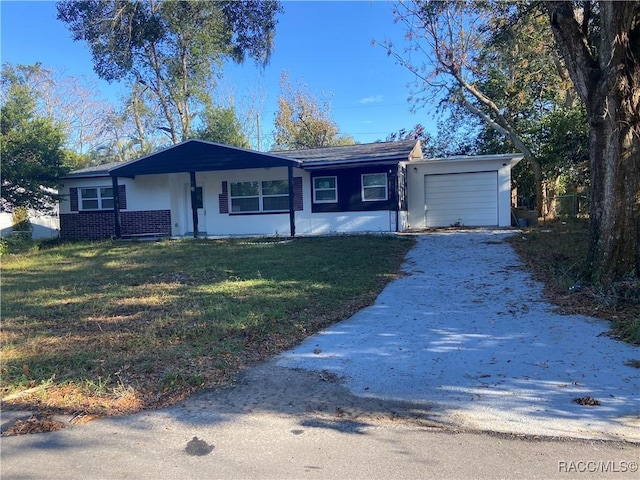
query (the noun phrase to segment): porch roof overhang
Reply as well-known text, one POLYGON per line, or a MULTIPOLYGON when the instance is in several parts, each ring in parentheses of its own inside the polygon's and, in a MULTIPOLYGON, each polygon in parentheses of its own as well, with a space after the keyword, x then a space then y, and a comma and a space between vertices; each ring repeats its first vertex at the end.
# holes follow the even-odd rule
POLYGON ((127 177, 132 178, 139 175, 145 175, 210 171, 281 167, 300 167, 301 161, 282 156, 254 151, 200 140, 191 139, 160 151, 125 163, 119 164, 108 169, 108 174, 113 177, 127 177))

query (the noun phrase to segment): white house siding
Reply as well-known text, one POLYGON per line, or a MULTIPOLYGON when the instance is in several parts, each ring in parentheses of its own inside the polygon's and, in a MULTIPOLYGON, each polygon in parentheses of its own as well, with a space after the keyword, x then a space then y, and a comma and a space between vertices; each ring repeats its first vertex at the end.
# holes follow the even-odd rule
POLYGON ((171 204, 170 197, 167 193, 171 175, 142 175, 138 176, 133 180, 125 178, 118 178, 118 183, 127 185, 126 189, 127 205, 127 210, 145 211, 158 210, 167 210, 171 208, 171 204))
MULTIPOLYGON (((199 212, 198 231, 209 236, 242 235, 289 235, 290 228, 289 213, 232 214, 226 213, 221 213, 220 198, 223 193, 223 182, 231 183, 238 182, 276 180, 287 180, 288 172, 286 167, 268 168, 206 172, 196 172, 196 186, 203 188, 203 209, 199 212)), ((193 232, 189 174, 171 174, 170 189, 171 201, 172 235, 177 236, 185 236, 193 232)), ((294 177, 307 177, 303 181, 303 196, 307 195, 308 174, 298 169, 294 169, 294 177)), ((295 212, 299 215, 304 212, 295 212)))
POLYGON ((301 216, 296 215, 296 233, 307 235, 321 235, 334 233, 383 232, 395 231, 394 220, 390 216, 391 213, 395 216, 395 212, 381 211, 374 211, 372 212, 332 212, 318 213, 301 216))
POLYGON ((408 228, 420 228, 448 226, 457 222, 470 226, 495 226, 506 227, 511 225, 511 169, 521 157, 505 155, 481 157, 459 157, 408 162, 407 166, 408 228), (437 189, 441 191, 444 183, 448 180, 454 180, 450 192, 450 200, 439 198, 440 207, 448 203, 462 213, 456 216, 433 216, 429 218, 427 200, 433 200, 433 196, 429 198, 425 188, 427 184, 438 183, 434 176, 443 176, 437 189), (477 195, 478 191, 484 191, 491 198, 482 200, 483 206, 475 210, 473 204, 480 201, 477 195), (489 191, 487 181, 495 175, 495 185, 493 193, 489 191), (495 214, 487 210, 493 203, 495 198, 495 214))
MULTIPOLYGON (((277 167, 269 169, 252 169, 232 171, 196 172, 196 185, 203 188, 203 197, 204 211, 199 214, 199 231, 209 236, 290 235, 290 222, 289 213, 233 214, 220 212, 220 198, 223 193, 222 188, 223 182, 258 181, 287 179, 287 167, 277 167)), ((295 212, 296 235, 315 235, 333 233, 364 232, 384 232, 395 231, 395 212, 382 211, 372 212, 354 212, 312 213, 312 196, 309 172, 294 168, 294 177, 302 177, 303 209, 295 212)), ((172 232, 173 236, 184 236, 192 233, 192 216, 189 192, 190 182, 188 174, 173 174, 170 181, 172 232)))

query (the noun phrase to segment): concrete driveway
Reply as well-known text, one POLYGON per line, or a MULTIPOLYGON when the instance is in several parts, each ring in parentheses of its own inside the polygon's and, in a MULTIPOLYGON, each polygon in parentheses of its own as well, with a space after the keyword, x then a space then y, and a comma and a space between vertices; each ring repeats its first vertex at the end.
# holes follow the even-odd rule
POLYGON ((640 369, 625 365, 629 360, 640 360, 640 349, 607 337, 608 322, 584 316, 560 315, 542 297, 542 286, 531 279, 504 238, 514 232, 497 231, 434 232, 419 236, 416 247, 409 252, 404 269, 407 276, 389 284, 372 306, 308 339, 297 348, 280 356, 276 364, 283 367, 330 372, 343 377, 345 386, 356 396, 411 402, 428 408, 432 419, 459 427, 523 434, 640 441, 640 369), (574 399, 592 397, 600 402, 599 406, 579 405, 574 399))

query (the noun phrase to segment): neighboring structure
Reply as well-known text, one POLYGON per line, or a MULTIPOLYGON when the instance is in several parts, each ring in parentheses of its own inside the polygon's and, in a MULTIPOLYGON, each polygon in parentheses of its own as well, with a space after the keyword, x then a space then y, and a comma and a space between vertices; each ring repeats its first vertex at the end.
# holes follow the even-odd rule
POLYGON ((456 224, 470 226, 510 226, 510 170, 522 157, 514 155, 423 160, 419 141, 404 141, 304 150, 264 153, 197 140, 189 140, 156 153, 128 162, 93 167, 72 172, 64 178, 61 190, 64 199, 60 204, 60 230, 62 239, 91 239, 148 236, 310 235, 359 232, 395 232, 409 229, 456 224))
MULTIPOLYGON (((51 212, 41 212, 29 209, 29 220, 33 228, 31 237, 34 239, 45 239, 56 238, 59 233, 59 220, 57 210, 57 204, 51 212)), ((0 237, 6 237, 10 235, 13 230, 13 216, 11 212, 0 212, 0 237)))

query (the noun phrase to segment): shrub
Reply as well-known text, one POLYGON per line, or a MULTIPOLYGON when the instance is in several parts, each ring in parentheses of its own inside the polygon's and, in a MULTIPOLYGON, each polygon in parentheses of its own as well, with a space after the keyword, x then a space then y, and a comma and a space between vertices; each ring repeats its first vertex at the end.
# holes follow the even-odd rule
POLYGON ((25 232, 24 235, 31 237, 32 232, 33 228, 29 219, 28 215, 28 211, 26 207, 17 207, 14 211, 12 217, 13 232, 25 232))

